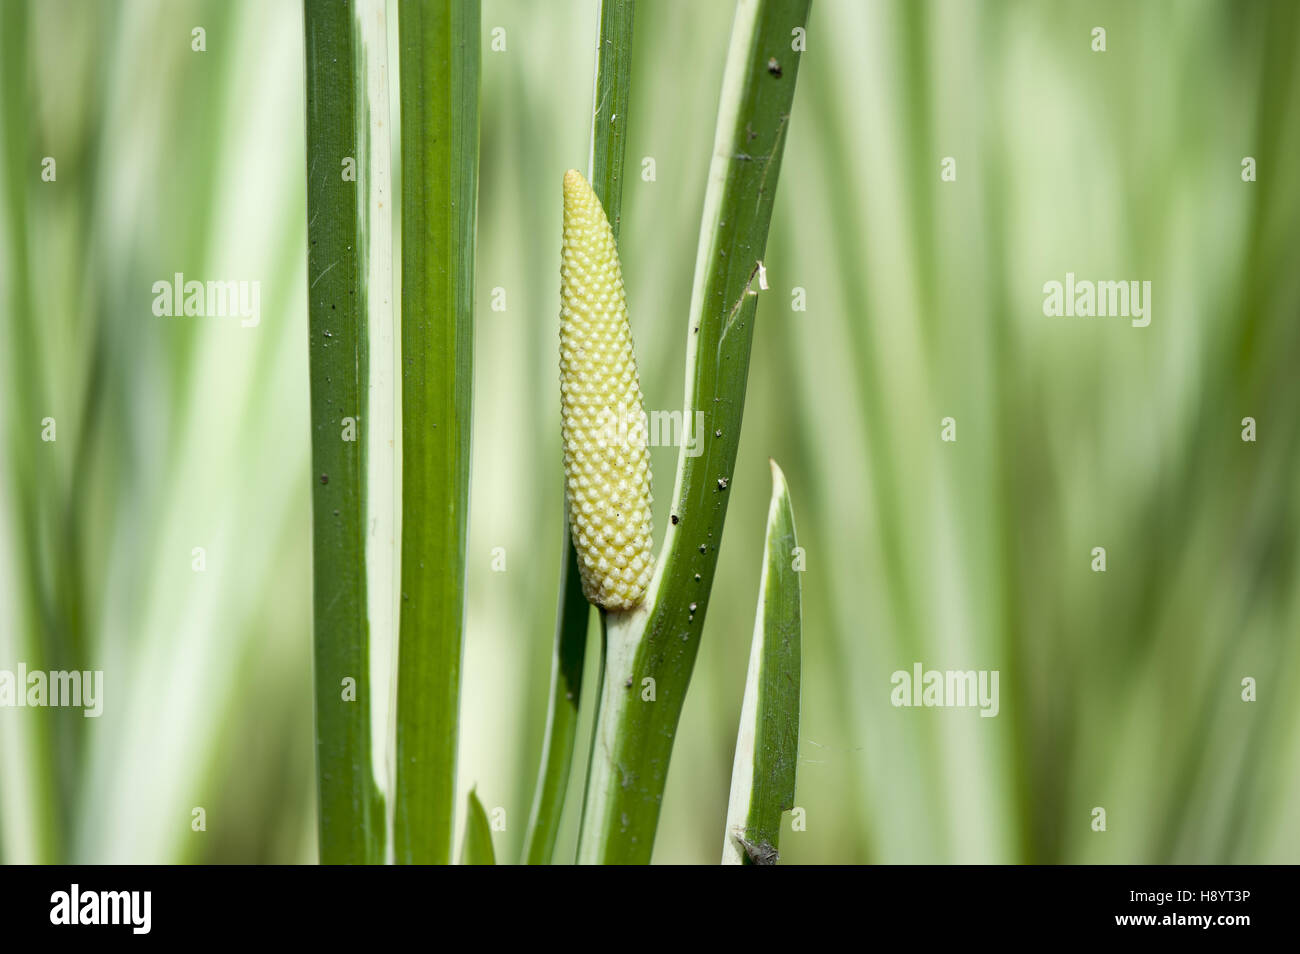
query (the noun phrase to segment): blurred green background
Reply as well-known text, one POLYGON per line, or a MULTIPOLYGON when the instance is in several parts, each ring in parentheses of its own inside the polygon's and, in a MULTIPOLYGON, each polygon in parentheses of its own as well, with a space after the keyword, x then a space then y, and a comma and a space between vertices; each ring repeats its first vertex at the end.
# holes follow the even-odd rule
MULTIPOLYGON (((814 2, 766 261, 741 449, 715 595, 676 748, 655 860, 717 863, 759 574, 771 455, 785 468, 807 557, 799 804, 808 826, 780 843, 787 862, 1300 862, 1300 485, 1300 182, 1300 5, 1290 2, 814 2), (1082 278, 1152 281, 1152 322, 1044 318, 1042 285, 1070 271, 1082 278), (1000 670, 1000 713, 892 707, 890 674, 912 667, 1000 670), (958 441, 940 442, 940 419, 956 418, 958 441), (1107 572, 1091 572, 1094 546, 1107 548, 1107 572), (1240 440, 1244 416, 1257 419, 1258 441, 1240 440), (1241 181, 1244 156, 1257 160, 1258 182, 1241 181), (1258 701, 1241 700, 1243 677, 1258 680, 1258 701), (940 181, 942 158, 956 159, 956 181, 940 181), (1106 808, 1107 832, 1092 831, 1093 807, 1106 808), (1094 26, 1107 29, 1106 52, 1092 52, 1094 26)), ((314 861, 302 11, 295 1, 0 0, 0 447, 0 669, 104 669, 103 717, 56 709, 0 709, 0 858, 7 862, 314 861), (151 284, 173 276, 261 282, 261 323, 153 316, 151 284), (191 51, 191 29, 202 26, 207 51, 191 51), (55 418, 57 441, 41 440, 43 418, 55 418)), ((461 783, 507 813, 497 855, 518 857, 541 743, 561 545, 557 308, 562 172, 587 161, 597 3, 485 0, 474 446, 461 783), (493 548, 505 547, 506 572, 492 571, 493 548)), ((648 409, 681 407, 687 308, 731 4, 644 0, 639 5, 621 251, 648 409)), ((657 448, 656 527, 664 526, 676 449, 657 448)), ((572 851, 579 763, 560 858, 572 851)))

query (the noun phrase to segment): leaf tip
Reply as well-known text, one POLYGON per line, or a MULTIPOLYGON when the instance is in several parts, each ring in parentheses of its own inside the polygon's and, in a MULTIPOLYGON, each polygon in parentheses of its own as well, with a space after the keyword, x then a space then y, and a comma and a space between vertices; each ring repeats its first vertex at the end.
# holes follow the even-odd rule
POLYGON ((782 470, 773 457, 768 459, 771 471, 773 484, 773 491, 774 495, 783 494, 787 492, 787 484, 782 470))

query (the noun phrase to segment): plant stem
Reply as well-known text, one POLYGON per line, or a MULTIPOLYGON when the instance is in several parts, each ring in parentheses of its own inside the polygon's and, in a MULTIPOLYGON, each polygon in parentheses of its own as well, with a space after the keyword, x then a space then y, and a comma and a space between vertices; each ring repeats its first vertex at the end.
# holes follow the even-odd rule
MULTIPOLYGON (((545 864, 551 861, 559 829, 575 746, 590 606, 583 593, 566 509, 563 531, 563 565, 560 582, 548 721, 543 743, 541 763, 522 857, 525 864, 545 864)), ((619 233, 622 181, 628 125, 634 9, 634 0, 601 0, 593 100, 593 117, 588 177, 605 210, 616 241, 619 233)))
POLYGON ((365 416, 368 321, 364 280, 367 227, 363 187, 366 132, 365 86, 358 25, 350 7, 325 0, 305 0, 305 28, 307 115, 309 333, 312 435, 315 673, 320 852, 323 863, 365 863, 383 860, 382 806, 372 770, 365 539, 366 501, 364 441, 345 439, 345 419, 362 420, 365 416), (355 180, 344 179, 344 160, 355 160, 359 172, 355 180))
POLYGON ((477 192, 480 8, 476 0, 402 0, 399 10, 402 147, 402 527, 400 629, 398 664, 394 830, 396 860, 401 863, 450 863, 452 849, 463 631, 471 424, 475 225, 477 192))
POLYGON ((705 425, 699 456, 688 456, 683 441, 672 500, 676 522, 668 527, 646 603, 631 612, 608 614, 605 670, 577 860, 592 863, 644 863, 650 860, 673 741, 693 666, 716 565, 739 438, 759 278, 801 54, 792 51, 792 31, 805 25, 810 0, 742 0, 738 3, 726 66, 702 226, 687 337, 686 421, 702 412, 705 425))

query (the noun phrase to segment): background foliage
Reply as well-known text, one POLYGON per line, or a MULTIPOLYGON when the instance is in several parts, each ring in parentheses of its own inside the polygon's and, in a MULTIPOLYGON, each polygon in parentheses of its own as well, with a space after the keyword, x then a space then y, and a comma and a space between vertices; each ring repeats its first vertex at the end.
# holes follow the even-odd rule
MULTIPOLYGON (((806 546, 803 713, 798 795, 808 831, 782 835, 787 861, 1300 861, 1300 561, 1300 427, 1300 187, 1287 165, 1300 150, 1300 9, 1290 3, 817 2, 812 17, 769 246, 734 497, 693 688, 686 705, 654 858, 716 863, 759 573, 770 455, 783 463, 806 546), (891 707, 889 675, 919 660, 928 667, 1001 670, 1001 715, 891 707), (1152 325, 1044 318, 1041 287, 1065 275, 1154 282, 1152 325), (957 444, 938 441, 943 416, 958 419, 957 444), (1108 572, 1089 571, 1091 547, 1107 547, 1108 572), (1240 181, 1242 156, 1258 159, 1259 182, 1240 181), (1259 702, 1240 701, 1242 677, 1258 679, 1259 702), (941 157, 957 158, 957 181, 939 182, 941 157), (1092 807, 1107 808, 1109 832, 1090 831, 1092 807), (1092 27, 1107 27, 1107 53, 1090 51, 1092 27), (1259 421, 1258 443, 1239 440, 1246 415, 1259 421), (791 311, 793 287, 806 289, 807 312, 791 311)), ((0 1, 0 423, 0 667, 104 669, 105 714, 0 708, 0 858, 9 861, 306 861, 314 859, 302 28, 299 2, 0 1), (153 317, 151 284, 180 270, 188 277, 261 281, 262 323, 153 317), (41 182, 41 157, 57 158, 57 182, 41 182), (39 440, 44 416, 57 419, 57 442, 39 440), (207 52, 190 51, 193 27, 206 28, 207 52), (190 831, 193 807, 206 808, 207 832, 190 831), (193 547, 206 547, 206 572, 191 570, 193 547)), ((518 857, 543 728, 562 518, 556 346, 561 174, 586 163, 596 4, 484 2, 474 450, 461 784, 508 818, 496 855, 518 857), (492 548, 505 547, 506 572, 492 571, 492 548)), ((645 0, 638 11, 621 250, 648 409, 680 406, 691 270, 730 14, 728 5, 645 0)), ((656 527, 665 525, 675 448, 658 448, 656 527)), ((575 798, 559 853, 572 852, 575 798)))

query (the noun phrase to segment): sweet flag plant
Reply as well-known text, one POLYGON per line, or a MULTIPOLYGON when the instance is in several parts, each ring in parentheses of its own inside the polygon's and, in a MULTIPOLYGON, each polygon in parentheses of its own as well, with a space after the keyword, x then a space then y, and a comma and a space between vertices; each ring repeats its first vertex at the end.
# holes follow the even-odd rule
MULTIPOLYGON (((496 863, 493 834, 505 810, 470 791, 458 824, 456 800, 470 483, 481 22, 478 0, 402 0, 397 7, 401 182, 400 323, 389 288, 394 265, 389 131, 388 6, 381 0, 305 0, 309 318, 312 396, 316 710, 320 859, 338 863, 496 863), (371 679, 371 643, 391 656, 395 704, 383 713, 371 679), (357 156, 355 180, 335 175, 342 159, 357 156)), ((810 0, 738 0, 727 54, 710 163, 687 336, 684 419, 706 422, 696 442, 679 450, 671 516, 658 552, 654 552, 648 420, 638 375, 617 242, 630 102, 633 1, 601 0, 589 169, 564 174, 560 312, 560 397, 567 524, 546 729, 522 856, 528 864, 553 861, 575 751, 590 751, 575 859, 592 864, 649 862, 675 736, 704 624, 733 480, 763 261, 810 0), (591 607, 598 612, 602 653, 591 739, 577 738, 591 607)), ((788 494, 774 467, 773 500, 723 858, 738 863, 775 863, 782 814, 793 804, 801 654, 798 573, 791 569, 795 540, 788 494)))

